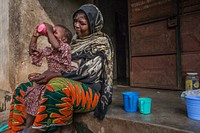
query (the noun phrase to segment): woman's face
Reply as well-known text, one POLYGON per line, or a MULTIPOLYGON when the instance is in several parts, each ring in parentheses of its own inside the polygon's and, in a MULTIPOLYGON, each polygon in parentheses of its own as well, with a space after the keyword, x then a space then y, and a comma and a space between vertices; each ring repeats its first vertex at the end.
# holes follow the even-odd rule
POLYGON ((74 24, 73 22, 74 28, 75 30, 77 35, 80 37, 84 37, 90 35, 89 24, 84 13, 77 13, 74 18, 74 24))

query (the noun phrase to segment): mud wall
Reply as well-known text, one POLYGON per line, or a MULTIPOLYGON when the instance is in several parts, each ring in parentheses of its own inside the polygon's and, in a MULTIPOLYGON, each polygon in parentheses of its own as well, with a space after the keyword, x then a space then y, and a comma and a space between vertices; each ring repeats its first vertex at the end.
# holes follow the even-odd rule
POLYGON ((9 81, 7 80, 9 77, 8 69, 9 57, 9 51, 8 38, 9 31, 8 33, 9 23, 9 1, 0 0, 0 11, 1 15, 0 20, 0 38, 1 36, 0 43, 0 82, 1 86, 0 88, 5 88, 3 89, 9 88, 9 81))

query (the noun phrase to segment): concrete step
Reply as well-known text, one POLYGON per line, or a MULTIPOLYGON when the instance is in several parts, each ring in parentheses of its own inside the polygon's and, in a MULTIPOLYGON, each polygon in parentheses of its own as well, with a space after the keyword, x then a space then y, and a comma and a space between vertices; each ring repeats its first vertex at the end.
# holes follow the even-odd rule
POLYGON ((82 114, 74 114, 75 118, 76 124, 80 126, 77 130, 83 131, 80 133, 91 133, 89 132, 96 133, 200 133, 200 126, 199 121, 192 120, 187 117, 187 113, 185 104, 185 100, 180 97, 181 91, 163 90, 153 89, 137 88, 133 88, 126 86, 115 86, 113 97, 113 102, 109 107, 107 115, 103 121, 99 121, 93 117, 93 112, 82 114), (124 111, 123 106, 122 92, 126 91, 134 91, 139 92, 139 97, 152 97, 152 113, 148 115, 143 115, 138 112, 132 113, 128 113, 124 111))
MULTIPOLYGON (((138 88, 133 88, 126 86, 114 86, 113 101, 111 105, 109 106, 107 114, 103 121, 100 121, 93 117, 93 112, 88 113, 74 114, 74 119, 76 128, 78 131, 78 133, 200 133, 200 126, 199 121, 192 120, 187 117, 187 112, 185 104, 185 100, 180 97, 181 91, 163 90, 154 89, 138 88), (139 112, 132 113, 128 113, 124 111, 123 106, 122 92, 126 91, 134 91, 139 92, 139 97, 148 97, 152 98, 152 110, 151 114, 147 115, 140 114, 139 112)), ((4 116, 6 116, 5 113, 6 113, 8 117, 8 113, 4 112, 4 116)))

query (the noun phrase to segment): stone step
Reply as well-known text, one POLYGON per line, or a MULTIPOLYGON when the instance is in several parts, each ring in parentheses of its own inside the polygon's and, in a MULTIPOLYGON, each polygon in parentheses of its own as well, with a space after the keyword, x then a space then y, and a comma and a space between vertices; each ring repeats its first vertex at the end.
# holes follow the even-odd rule
MULTIPOLYGON (((84 114, 75 114, 75 121, 80 125, 79 130, 86 131, 84 130, 90 131, 94 133, 199 133, 200 129, 200 121, 192 120, 187 117, 187 112, 185 102, 185 100, 180 97, 181 91, 163 90, 143 88, 133 88, 126 86, 115 86, 113 97, 113 102, 109 107, 107 115, 103 121, 99 121, 95 119, 92 112, 84 114), (127 91, 134 91, 139 93, 139 97, 148 97, 152 98, 152 110, 151 114, 147 115, 140 114, 138 111, 134 113, 128 113, 124 111, 123 106, 122 92, 126 92, 127 91)), ((86 133, 88 132, 83 132, 86 133)))
POLYGON ((115 86, 113 97, 113 103, 109 106, 107 114, 103 121, 100 121, 94 118, 93 112, 86 113, 74 114, 74 119, 76 128, 79 133, 199 133, 200 129, 200 121, 192 120, 187 117, 187 112, 185 102, 185 100, 180 97, 181 91, 163 90, 154 89, 140 88, 133 88, 126 86, 115 86), (139 93, 139 97, 148 97, 152 98, 152 110, 151 114, 147 115, 140 114, 138 111, 134 113, 128 113, 124 111, 123 106, 122 92, 126 91, 134 91, 139 93))

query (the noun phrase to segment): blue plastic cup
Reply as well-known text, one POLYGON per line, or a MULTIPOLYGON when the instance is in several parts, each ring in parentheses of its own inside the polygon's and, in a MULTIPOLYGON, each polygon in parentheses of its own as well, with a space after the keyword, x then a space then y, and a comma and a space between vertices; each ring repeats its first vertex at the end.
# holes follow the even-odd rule
POLYGON ((138 104, 137 106, 138 100, 138 96, 139 96, 138 92, 123 92, 122 95, 123 93, 123 98, 124 110, 127 112, 136 112, 137 110, 138 104))
POLYGON ((187 116, 191 119, 196 120, 200 120, 200 96, 185 96, 186 100, 187 114, 187 116))

